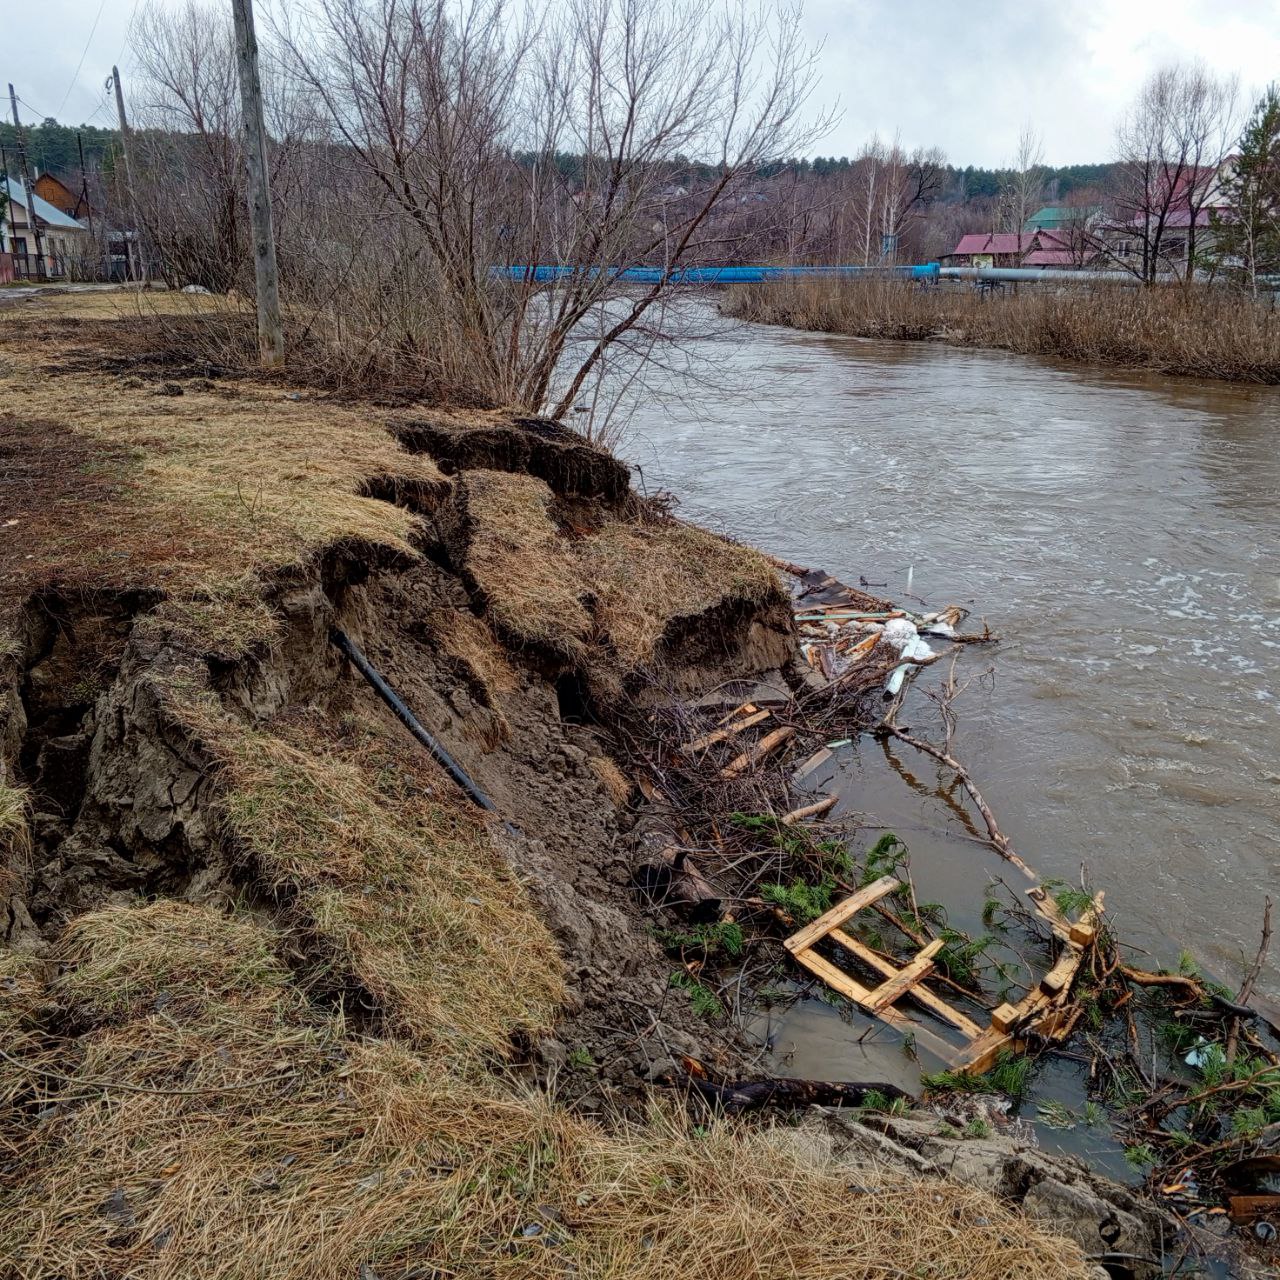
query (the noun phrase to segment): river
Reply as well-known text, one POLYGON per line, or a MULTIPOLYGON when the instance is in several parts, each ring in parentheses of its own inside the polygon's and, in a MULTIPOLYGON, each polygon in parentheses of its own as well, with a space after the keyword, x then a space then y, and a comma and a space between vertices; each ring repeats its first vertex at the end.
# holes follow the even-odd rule
MULTIPOLYGON (((966 603, 1003 638, 999 647, 966 649, 961 674, 979 675, 960 699, 957 746, 1019 851, 1043 875, 1077 882, 1084 863, 1122 939, 1171 966, 1183 950, 1232 985, 1257 948, 1264 892, 1280 898, 1280 402, 1277 390, 1084 368, 937 344, 884 343, 752 325, 709 326, 687 349, 692 366, 707 375, 695 388, 679 377, 651 378, 619 451, 642 468, 645 485, 677 494, 683 515, 855 584, 864 576, 881 595, 966 603)), ((1002 870, 972 839, 939 792, 937 771, 927 760, 866 742, 842 752, 832 776, 846 811, 861 812, 869 826, 890 826, 909 843, 916 883, 961 921, 977 919, 987 870, 1002 870)), ((1259 989, 1280 996, 1275 949, 1259 989)), ((829 1051, 799 1038, 818 1060, 829 1051)), ((911 723, 930 728, 924 709, 911 723)))

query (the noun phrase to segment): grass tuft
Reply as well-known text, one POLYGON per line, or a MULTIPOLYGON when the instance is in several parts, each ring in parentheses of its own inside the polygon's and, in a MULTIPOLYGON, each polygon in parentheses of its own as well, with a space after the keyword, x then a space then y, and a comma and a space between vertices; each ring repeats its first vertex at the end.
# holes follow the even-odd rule
POLYGON ((442 784, 442 775, 400 731, 371 718, 358 720, 345 732, 312 716, 281 724, 278 734, 248 728, 206 702, 184 706, 185 720, 222 762, 227 832, 252 862, 253 869, 313 943, 323 968, 312 977, 323 987, 355 985, 370 995, 393 1027, 416 1042, 444 1045, 463 1056, 505 1050, 514 1031, 546 1028, 563 993, 559 952, 481 824, 442 784))

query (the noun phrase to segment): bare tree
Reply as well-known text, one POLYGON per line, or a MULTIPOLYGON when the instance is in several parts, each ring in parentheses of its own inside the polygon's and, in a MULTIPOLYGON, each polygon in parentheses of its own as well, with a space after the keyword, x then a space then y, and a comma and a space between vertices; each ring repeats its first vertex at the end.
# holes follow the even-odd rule
POLYGON ((276 29, 280 48, 294 81, 324 109, 326 137, 337 163, 350 163, 377 193, 378 236, 397 236, 416 245, 416 278, 425 282, 436 312, 426 338, 452 361, 449 373, 492 401, 565 415, 612 346, 636 327, 669 292, 682 267, 718 260, 744 231, 733 210, 763 166, 801 149, 825 124, 801 119, 812 83, 812 53, 801 42, 796 14, 700 5, 692 0, 571 0, 538 20, 509 13, 501 0, 320 0, 315 9, 294 12, 276 29), (566 343, 610 299, 624 300, 559 384, 566 343), (645 266, 653 273, 637 288, 618 279, 622 269, 645 266))
POLYGON ((1149 283, 1165 271, 1191 279, 1197 266, 1196 234, 1204 228, 1207 208, 1218 192, 1218 176, 1232 141, 1236 88, 1234 80, 1219 80, 1209 75, 1201 64, 1188 66, 1170 65, 1152 74, 1118 130, 1118 156, 1103 244, 1114 259, 1149 283), (1123 250, 1136 241, 1138 253, 1123 250))
POLYGON ((918 148, 907 154, 897 138, 888 146, 874 135, 855 161, 853 188, 853 220, 860 232, 862 265, 896 262, 903 240, 941 190, 946 161, 941 150, 918 148))
MULTIPOLYGON (((997 230, 1021 234, 1027 230, 1027 224, 1040 207, 1043 199, 1045 183, 1042 141, 1029 122, 1021 130, 1012 168, 1004 176, 997 206, 997 230)), ((1019 252, 1019 263, 1023 255, 1019 252)))

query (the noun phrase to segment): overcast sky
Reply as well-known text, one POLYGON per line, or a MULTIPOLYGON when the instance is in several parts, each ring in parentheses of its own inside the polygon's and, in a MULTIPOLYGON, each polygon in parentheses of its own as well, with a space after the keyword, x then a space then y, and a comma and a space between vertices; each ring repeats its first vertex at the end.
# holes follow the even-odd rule
MULTIPOLYGON (((1202 57, 1216 73, 1237 73, 1246 94, 1280 77, 1280 0, 807 0, 805 22, 812 39, 824 41, 819 96, 841 101, 841 124, 815 149, 821 154, 853 154, 874 131, 889 139, 898 131, 905 145, 940 145, 953 163, 998 166, 1011 161, 1021 126, 1029 120, 1043 137, 1046 163, 1062 164, 1110 159, 1115 122, 1147 73, 1164 62, 1202 57)), ((64 123, 114 123, 114 106, 102 86, 113 62, 119 59, 127 88, 129 65, 127 35, 132 0, 38 0, 21 8, 25 33, 20 39, 12 22, 0 49, 0 73, 15 84, 29 119, 52 115, 64 123)))

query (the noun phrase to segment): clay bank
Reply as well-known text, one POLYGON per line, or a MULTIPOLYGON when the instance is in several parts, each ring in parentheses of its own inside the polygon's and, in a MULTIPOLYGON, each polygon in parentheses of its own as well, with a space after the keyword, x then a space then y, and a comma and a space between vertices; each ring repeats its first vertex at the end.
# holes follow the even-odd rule
MULTIPOLYGON (((799 666, 793 585, 764 555, 682 522, 632 489, 627 468, 553 423, 329 401, 309 391, 163 356, 163 322, 72 299, 35 299, 1 332, 0 835, 0 1024, 0 1247, 14 1276, 771 1276, 1069 1277, 1150 1271, 1183 1246, 1144 1196, 1032 1145, 989 1091, 916 1107, 928 1053, 898 1048, 915 1077, 902 1082, 837 1073, 790 1098, 748 1031, 766 987, 807 982, 782 943, 879 870, 897 881, 888 911, 912 933, 937 933, 896 852, 877 837, 791 818, 774 800, 798 763, 788 742, 879 715, 884 655, 836 696, 799 666), (486 816, 366 685, 332 638, 342 632, 498 810, 486 816)), ((897 967, 907 947, 897 934, 878 943, 897 967)), ((1047 929, 1038 972, 1063 944, 1047 929)))

